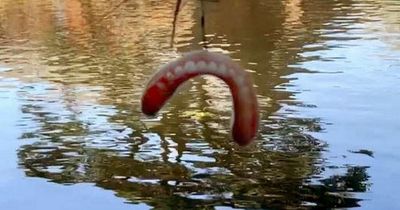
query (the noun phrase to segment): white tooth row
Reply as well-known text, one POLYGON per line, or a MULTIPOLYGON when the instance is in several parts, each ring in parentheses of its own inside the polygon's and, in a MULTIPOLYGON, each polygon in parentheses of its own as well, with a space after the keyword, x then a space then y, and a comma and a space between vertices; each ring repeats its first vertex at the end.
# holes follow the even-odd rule
POLYGON ((185 71, 192 73, 202 70, 207 70, 211 73, 217 73, 223 75, 221 76, 226 76, 229 72, 233 77, 234 75, 234 70, 230 69, 228 70, 226 66, 223 64, 218 65, 218 64, 212 61, 208 63, 204 61, 200 61, 196 63, 192 61, 188 61, 183 66, 177 66, 174 71, 175 76, 180 76, 185 71))
POLYGON ((179 77, 186 72, 193 73, 194 73, 201 70, 206 71, 213 74, 218 74, 224 77, 228 76, 229 77, 234 78, 235 81, 239 87, 244 87, 246 82, 243 74, 237 74, 235 70, 233 69, 229 69, 223 64, 219 64, 219 66, 216 62, 212 61, 211 61, 207 63, 204 61, 200 61, 196 63, 192 61, 188 61, 182 66, 177 66, 173 71, 169 71, 166 73, 166 77, 168 81, 172 82, 176 77, 179 77))

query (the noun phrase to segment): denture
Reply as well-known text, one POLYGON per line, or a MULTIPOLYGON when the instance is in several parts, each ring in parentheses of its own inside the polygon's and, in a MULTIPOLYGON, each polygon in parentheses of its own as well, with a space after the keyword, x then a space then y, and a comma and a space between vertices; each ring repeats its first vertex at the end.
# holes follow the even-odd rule
POLYGON ((191 78, 201 75, 213 75, 223 80, 228 86, 232 95, 233 103, 233 109, 231 131, 233 139, 236 143, 242 146, 249 144, 255 137, 257 133, 259 120, 258 104, 256 95, 252 80, 248 72, 245 71, 229 57, 221 54, 205 51, 195 51, 185 54, 179 58, 168 63, 155 73, 146 86, 141 101, 142 112, 147 115, 155 115, 172 96, 180 85, 191 78))

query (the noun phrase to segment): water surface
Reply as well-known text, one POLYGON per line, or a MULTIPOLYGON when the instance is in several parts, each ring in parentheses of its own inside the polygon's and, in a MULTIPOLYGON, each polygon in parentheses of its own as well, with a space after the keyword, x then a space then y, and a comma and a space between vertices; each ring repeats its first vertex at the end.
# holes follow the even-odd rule
POLYGON ((129 0, 117 7, 120 2, 99 0, 17 1, 0 1, 0 122, 2 138, 0 144, 0 209, 178 209, 296 209, 327 208, 400 209, 397 197, 400 172, 399 114, 400 98, 400 2, 393 0, 331 0, 327 1, 307 0, 225 0, 204 2, 205 28, 200 25, 201 10, 199 1, 187 1, 178 18, 175 37, 172 47, 170 42, 175 1, 129 0), (254 144, 243 149, 232 143, 229 133, 232 104, 227 85, 213 77, 201 77, 190 81, 155 118, 146 118, 140 112, 140 96, 147 79, 163 64, 185 52, 203 48, 229 55, 251 73, 256 85, 262 119, 259 133, 254 144))

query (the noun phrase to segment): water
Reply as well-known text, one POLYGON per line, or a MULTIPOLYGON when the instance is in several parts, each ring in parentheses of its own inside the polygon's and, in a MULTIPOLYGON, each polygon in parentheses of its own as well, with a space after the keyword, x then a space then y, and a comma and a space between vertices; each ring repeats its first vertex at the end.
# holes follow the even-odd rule
POLYGON ((290 209, 329 208, 396 209, 400 207, 397 197, 400 173, 398 132, 400 128, 398 109, 400 103, 400 2, 393 0, 376 1, 346 0, 325 1, 307 0, 234 0, 203 3, 207 22, 203 31, 200 24, 201 9, 199 1, 187 1, 179 16, 174 44, 170 46, 174 1, 150 1, 130 0, 117 7, 118 1, 63 0, 55 1, 6 1, 0 1, 0 123, 2 136, 0 150, 0 209, 178 209, 237 209, 254 208, 290 209), (147 118, 140 114, 139 100, 146 81, 160 65, 188 51, 202 48, 204 36, 209 50, 228 54, 250 72, 255 81, 262 115, 260 132, 254 144, 243 149, 232 143, 229 134, 231 99, 226 85, 214 77, 202 77, 191 81, 169 103, 156 118, 147 118))

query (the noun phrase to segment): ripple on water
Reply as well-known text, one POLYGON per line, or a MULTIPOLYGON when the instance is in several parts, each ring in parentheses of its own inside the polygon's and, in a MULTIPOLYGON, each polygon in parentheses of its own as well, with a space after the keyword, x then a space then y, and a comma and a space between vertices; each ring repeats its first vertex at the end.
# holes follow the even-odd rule
MULTIPOLYGON (((210 1, 204 2, 206 15, 205 35, 201 35, 199 1, 188 1, 178 17, 174 43, 171 48, 171 13, 176 1, 125 1, 120 7, 113 9, 116 2, 103 0, 87 2, 70 0, 61 3, 56 1, 31 1, 27 4, 0 1, 0 104, 19 108, 20 116, 8 115, 8 110, 1 110, 1 117, 15 118, 15 131, 21 133, 17 151, 19 170, 23 170, 26 176, 37 177, 61 184, 92 183, 96 186, 95 191, 112 190, 116 197, 122 197, 126 203, 145 203, 156 209, 184 208, 249 209, 346 208, 362 206, 384 208, 396 201, 396 182, 392 181, 393 189, 382 186, 383 180, 396 180, 396 158, 398 144, 391 139, 396 136, 398 95, 400 45, 398 28, 400 5, 398 1, 296 0, 285 1, 271 0, 254 0, 210 1), (254 144, 246 148, 238 148, 231 142, 229 123, 232 104, 229 91, 218 79, 211 77, 193 79, 157 116, 146 118, 139 113, 141 92, 148 78, 161 65, 187 51, 200 48, 207 43, 208 50, 227 54, 249 71, 255 82, 262 116, 259 136, 254 144), (375 159, 351 153, 362 150, 373 152, 375 159)), ((13 201, 24 198, 30 198, 26 183, 42 184, 36 180, 17 176, 9 184, 14 190, 1 196, 6 200, 13 201)), ((36 204, 48 207, 54 197, 65 197, 62 190, 34 196, 36 204)), ((122 205, 121 200, 115 198, 116 203, 122 205)), ((10 202, 10 208, 18 205, 10 202)), ((100 204, 92 202, 95 208, 100 204)))

